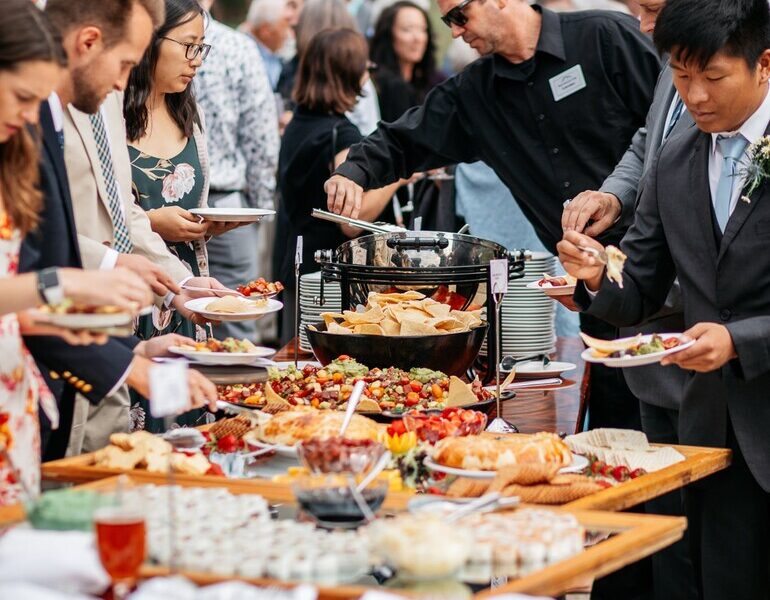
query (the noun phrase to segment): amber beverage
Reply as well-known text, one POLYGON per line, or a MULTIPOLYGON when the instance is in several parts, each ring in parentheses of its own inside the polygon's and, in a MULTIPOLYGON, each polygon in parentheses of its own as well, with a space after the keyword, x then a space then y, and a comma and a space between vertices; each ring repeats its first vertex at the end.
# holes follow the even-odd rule
POLYGON ((145 559, 146 543, 145 521, 142 514, 119 507, 106 507, 96 511, 94 518, 99 555, 103 566, 112 579, 117 597, 121 597, 121 587, 127 592, 133 584, 137 577, 141 566, 145 559))

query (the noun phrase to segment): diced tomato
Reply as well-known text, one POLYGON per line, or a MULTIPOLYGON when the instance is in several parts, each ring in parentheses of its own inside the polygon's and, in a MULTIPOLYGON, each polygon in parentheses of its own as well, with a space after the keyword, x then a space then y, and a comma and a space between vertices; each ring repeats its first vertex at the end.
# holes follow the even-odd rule
POLYGON ((402 419, 394 421, 388 426, 387 431, 388 435, 394 436, 395 435, 403 435, 406 431, 405 425, 402 419))
POLYGON ((405 404, 408 406, 414 406, 420 403, 420 395, 415 392, 409 392, 407 395, 405 404))
POLYGON ((423 388, 423 384, 418 381, 414 380, 413 380, 409 382, 409 385, 412 391, 416 392, 420 392, 423 388))
POLYGON ((346 361, 351 360, 351 357, 348 355, 341 355, 336 359, 339 361, 346 361))

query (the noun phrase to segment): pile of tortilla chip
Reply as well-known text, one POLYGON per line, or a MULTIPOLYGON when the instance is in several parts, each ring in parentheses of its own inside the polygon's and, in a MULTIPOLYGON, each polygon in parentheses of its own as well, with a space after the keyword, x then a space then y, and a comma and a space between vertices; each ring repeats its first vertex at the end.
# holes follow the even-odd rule
POLYGON ((345 311, 341 313, 322 313, 328 333, 348 335, 355 334, 390 336, 425 336, 464 332, 481 325, 480 311, 464 311, 452 310, 449 305, 437 302, 416 291, 410 291, 402 293, 381 293, 371 292, 368 297, 366 306, 363 312, 345 311))

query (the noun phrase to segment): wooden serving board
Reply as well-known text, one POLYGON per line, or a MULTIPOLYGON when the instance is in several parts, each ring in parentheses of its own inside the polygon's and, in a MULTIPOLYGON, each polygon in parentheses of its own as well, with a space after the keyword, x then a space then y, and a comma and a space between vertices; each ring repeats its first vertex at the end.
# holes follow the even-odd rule
MULTIPOLYGON (((487 589, 477 594, 476 598, 484 598, 499 594, 516 592, 537 595, 558 596, 583 585, 592 579, 604 576, 654 553, 678 541, 686 530, 686 520, 681 518, 554 508, 571 512, 588 531, 611 533, 612 537, 586 549, 578 555, 547 567, 491 590, 487 589)), ((179 573, 200 585, 206 585, 228 580, 237 579, 264 586, 292 587, 292 583, 262 578, 252 579, 228 576, 220 576, 209 573, 184 571, 179 573)), ((319 587, 319 600, 357 599, 372 588, 357 586, 319 587)), ((85 484, 77 488, 108 492, 116 488, 118 477, 85 484)), ((142 574, 145 578, 168 575, 168 568, 143 566, 142 574)), ((133 485, 145 483, 141 478, 132 475, 124 480, 124 485, 133 485)), ((287 498, 269 497, 272 488, 266 487, 264 496, 271 501, 293 501, 287 498)), ((242 487, 230 490, 235 494, 250 493, 260 493, 253 489, 242 487)), ((176 479, 175 483, 187 487, 201 484, 176 479)), ((399 594, 408 594, 408 590, 391 590, 399 594)))
POLYGON ((685 446, 672 446, 685 457, 685 460, 655 472, 648 473, 644 475, 567 504, 564 508, 615 511, 624 510, 658 497, 676 489, 684 487, 690 483, 704 478, 726 468, 731 464, 732 451, 725 449, 685 446))
MULTIPOLYGON (((731 460, 731 451, 724 449, 676 446, 677 450, 685 456, 686 460, 656 472, 647 474, 568 504, 566 508, 614 511, 621 511, 685 486, 728 467, 731 460)), ((94 466, 94 453, 49 462, 42 465, 43 479, 75 483, 86 483, 127 473, 148 482, 164 483, 168 480, 166 474, 155 474, 140 470, 125 471, 94 466)), ((286 501, 293 496, 289 485, 258 479, 233 479, 210 476, 192 476, 176 475, 176 480, 196 482, 200 485, 226 487, 232 491, 244 489, 264 495, 273 501, 286 501)), ((385 506, 393 509, 404 505, 412 495, 410 493, 389 493, 385 506)))

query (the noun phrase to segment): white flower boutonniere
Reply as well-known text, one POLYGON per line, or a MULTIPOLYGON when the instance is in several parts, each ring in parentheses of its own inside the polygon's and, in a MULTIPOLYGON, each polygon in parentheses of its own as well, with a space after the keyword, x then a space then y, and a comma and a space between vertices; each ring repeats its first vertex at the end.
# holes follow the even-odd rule
POLYGON ((764 136, 756 142, 752 144, 748 151, 749 164, 744 170, 742 174, 745 178, 745 182, 743 192, 741 196, 742 201, 750 204, 752 195, 765 181, 770 175, 770 136, 764 136))

